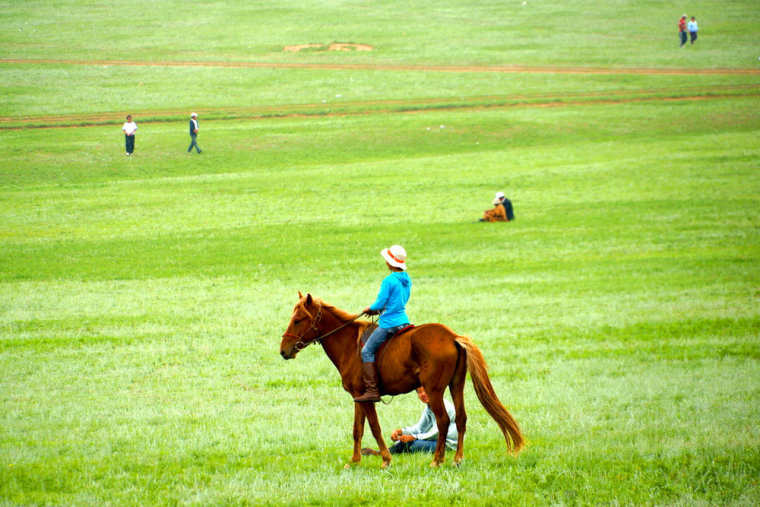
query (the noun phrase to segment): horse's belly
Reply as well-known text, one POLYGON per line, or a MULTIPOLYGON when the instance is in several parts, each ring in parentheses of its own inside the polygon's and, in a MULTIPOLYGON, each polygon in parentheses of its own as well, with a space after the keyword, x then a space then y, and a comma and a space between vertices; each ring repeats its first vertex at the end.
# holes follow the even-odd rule
POLYGON ((392 339, 385 345, 378 355, 377 364, 383 393, 392 395, 406 393, 418 387, 419 383, 418 379, 419 369, 411 357, 411 342, 403 335, 392 339))

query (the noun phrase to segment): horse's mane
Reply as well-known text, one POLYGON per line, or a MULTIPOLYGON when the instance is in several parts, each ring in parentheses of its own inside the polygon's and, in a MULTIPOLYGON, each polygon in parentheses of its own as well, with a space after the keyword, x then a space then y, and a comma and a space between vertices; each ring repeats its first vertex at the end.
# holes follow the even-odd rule
MULTIPOLYGON (((321 299, 311 296, 314 302, 317 306, 321 305, 324 310, 328 311, 332 314, 339 320, 345 322, 354 320, 359 316, 356 314, 352 314, 334 306, 327 303, 321 299)), ((304 308, 305 297, 298 303, 304 308)))

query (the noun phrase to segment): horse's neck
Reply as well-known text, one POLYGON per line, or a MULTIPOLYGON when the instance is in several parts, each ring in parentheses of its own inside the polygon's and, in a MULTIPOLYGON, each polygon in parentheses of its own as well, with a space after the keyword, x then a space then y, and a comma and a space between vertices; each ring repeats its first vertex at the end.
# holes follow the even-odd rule
MULTIPOLYGON (((321 342, 324 350, 327 355, 342 375, 347 372, 352 365, 359 362, 357 339, 358 333, 357 329, 361 324, 354 322, 342 329, 327 337, 321 342)), ((339 328, 344 323, 331 316, 326 321, 322 330, 323 333, 330 332, 330 330, 339 328)))

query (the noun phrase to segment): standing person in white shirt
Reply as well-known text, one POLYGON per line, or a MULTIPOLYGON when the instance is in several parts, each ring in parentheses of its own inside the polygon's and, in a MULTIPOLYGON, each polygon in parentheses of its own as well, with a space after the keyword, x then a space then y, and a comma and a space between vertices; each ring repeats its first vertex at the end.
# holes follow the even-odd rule
POLYGON ((197 143, 197 136, 199 128, 197 117, 197 113, 192 113, 191 118, 189 124, 189 131, 191 138, 191 143, 187 151, 191 152, 192 148, 195 147, 199 155, 202 152, 197 143))
POLYGON ((125 135, 126 153, 127 156, 131 156, 134 150, 135 138, 135 133, 138 128, 136 124, 132 119, 131 115, 126 115, 126 121, 123 126, 122 129, 125 135))
POLYGON ((687 27, 690 37, 690 43, 693 44, 697 40, 698 34, 698 24, 694 16, 692 16, 690 21, 688 22, 687 27))

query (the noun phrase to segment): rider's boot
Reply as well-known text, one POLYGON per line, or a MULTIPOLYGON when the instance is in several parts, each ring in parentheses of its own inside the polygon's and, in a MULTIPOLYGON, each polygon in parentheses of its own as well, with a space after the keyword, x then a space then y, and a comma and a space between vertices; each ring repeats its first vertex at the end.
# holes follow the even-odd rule
POLYGON ((362 363, 362 380, 365 389, 365 393, 353 399, 356 402, 376 402, 380 401, 380 397, 377 386, 377 375, 375 363, 362 363))

